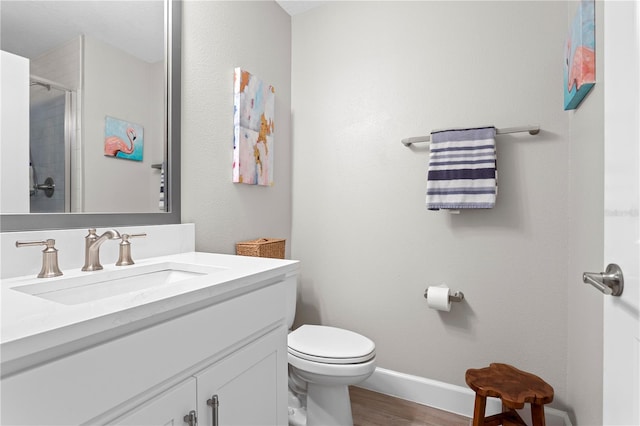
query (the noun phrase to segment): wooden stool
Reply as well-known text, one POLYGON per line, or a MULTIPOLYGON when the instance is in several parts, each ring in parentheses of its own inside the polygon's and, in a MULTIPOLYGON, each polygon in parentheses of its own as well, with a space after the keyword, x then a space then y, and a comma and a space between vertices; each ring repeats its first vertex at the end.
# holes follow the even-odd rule
POLYGON ((515 410, 523 408, 525 403, 530 403, 533 426, 545 426, 544 405, 553 401, 554 389, 539 377, 535 375, 519 370, 507 364, 493 363, 488 367, 480 369, 470 369, 466 371, 465 379, 467 384, 476 393, 474 411, 473 426, 514 425, 527 425, 515 410), (496 397, 502 400, 502 413, 485 418, 486 397, 496 397))

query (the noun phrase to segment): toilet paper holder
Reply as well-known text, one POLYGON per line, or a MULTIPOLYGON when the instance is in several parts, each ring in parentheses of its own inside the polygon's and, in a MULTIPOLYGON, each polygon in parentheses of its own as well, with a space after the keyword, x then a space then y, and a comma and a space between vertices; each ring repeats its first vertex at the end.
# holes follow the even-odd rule
MULTIPOLYGON (((460 302, 464 299, 464 295, 461 291, 457 291, 454 293, 449 295, 449 301, 452 302, 460 302)), ((424 299, 428 298, 428 289, 425 289, 424 294, 424 299)))

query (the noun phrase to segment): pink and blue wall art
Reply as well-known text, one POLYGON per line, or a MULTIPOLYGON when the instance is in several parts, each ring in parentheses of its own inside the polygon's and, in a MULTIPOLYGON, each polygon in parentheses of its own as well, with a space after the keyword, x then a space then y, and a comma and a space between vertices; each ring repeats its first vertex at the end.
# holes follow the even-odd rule
POLYGON ((274 118, 275 90, 273 86, 265 83, 259 78, 240 68, 236 68, 234 75, 234 137, 233 182, 266 186, 273 186, 274 132, 275 127, 274 118))
POLYGON ((144 137, 143 128, 141 125, 107 116, 106 115, 105 122, 104 156, 108 156, 136 161, 143 161, 143 151, 144 137))
POLYGON ((565 45, 564 62, 564 110, 576 109, 595 84, 595 23, 594 0, 581 0, 577 11, 572 22, 565 45))

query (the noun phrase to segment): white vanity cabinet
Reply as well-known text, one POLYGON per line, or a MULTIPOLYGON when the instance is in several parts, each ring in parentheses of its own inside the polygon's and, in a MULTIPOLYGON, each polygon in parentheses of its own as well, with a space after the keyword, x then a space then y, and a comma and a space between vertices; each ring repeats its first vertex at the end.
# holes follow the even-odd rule
POLYGON ((184 382, 173 387, 164 393, 155 397, 151 400, 117 420, 116 424, 123 426, 162 425, 179 425, 183 424, 185 415, 189 415, 195 405, 196 395, 196 386, 194 378, 190 378, 184 382))
POLYGON ((281 346, 282 340, 281 334, 273 332, 196 375, 198 400, 199 426, 270 425, 283 424, 282 419, 287 417, 287 402, 279 399, 279 393, 273 391, 278 387, 279 375, 287 375, 286 369, 283 373, 279 367, 279 352, 273 349, 281 346), (211 403, 217 398, 217 406, 211 403))
POLYGON ((285 278, 284 273, 281 277, 251 284, 208 299, 206 291, 199 302, 179 309, 169 316, 162 316, 153 324, 153 318, 146 318, 136 330, 118 334, 118 316, 114 317, 113 337, 64 356, 1 378, 1 424, 59 425, 84 424, 162 425, 166 424, 185 425, 184 416, 195 410, 199 425, 213 425, 213 412, 206 400, 217 394, 219 402, 218 413, 221 425, 287 425, 287 375, 285 278))
POLYGON ((112 424, 125 426, 156 425, 179 425, 183 423, 195 425, 195 421, 184 416, 195 415, 199 426, 223 426, 272 425, 287 424, 282 420, 287 417, 286 402, 279 399, 278 387, 282 382, 282 372, 279 360, 282 337, 279 329, 267 334, 202 371, 166 392, 157 396, 113 421, 112 424))

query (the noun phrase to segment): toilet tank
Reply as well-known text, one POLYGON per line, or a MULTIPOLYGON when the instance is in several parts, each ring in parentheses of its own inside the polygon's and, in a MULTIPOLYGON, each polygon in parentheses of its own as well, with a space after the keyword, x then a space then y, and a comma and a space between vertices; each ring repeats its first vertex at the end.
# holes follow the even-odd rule
POLYGON ((289 330, 291 330, 295 317, 296 306, 297 300, 297 275, 292 276, 288 276, 285 280, 286 292, 286 316, 287 326, 289 330))

